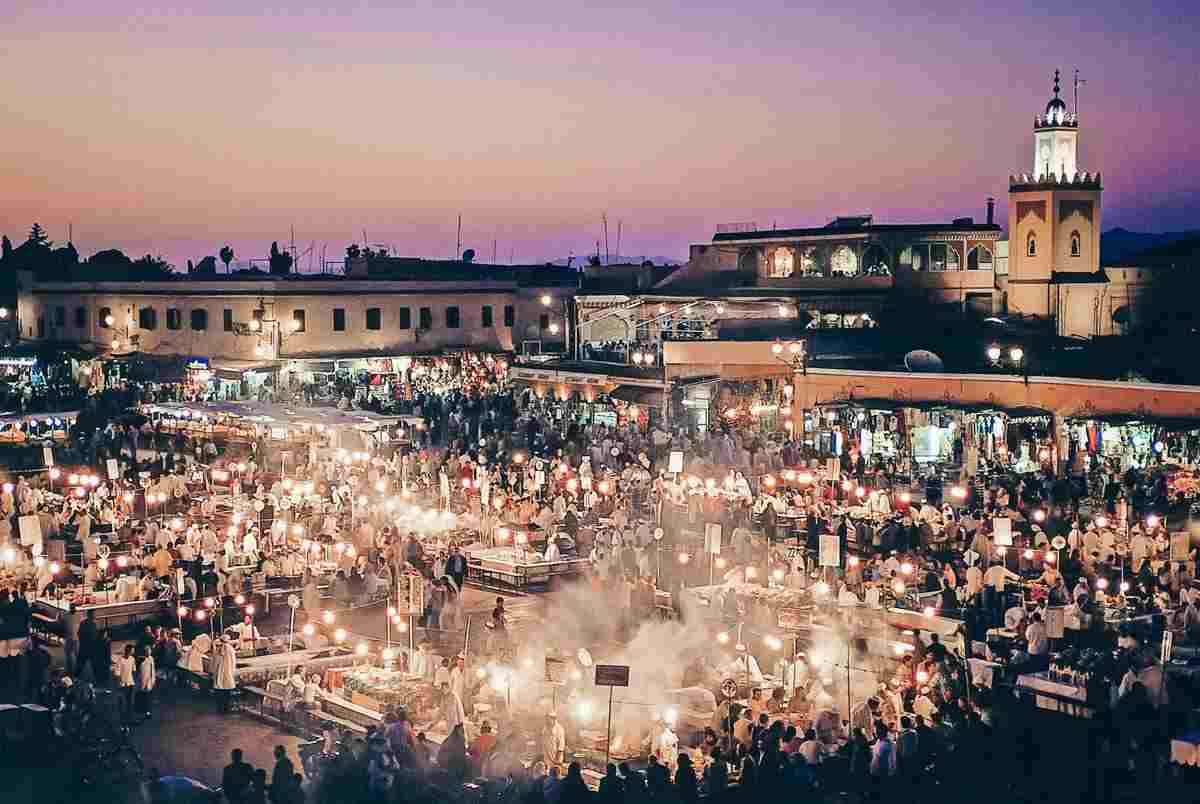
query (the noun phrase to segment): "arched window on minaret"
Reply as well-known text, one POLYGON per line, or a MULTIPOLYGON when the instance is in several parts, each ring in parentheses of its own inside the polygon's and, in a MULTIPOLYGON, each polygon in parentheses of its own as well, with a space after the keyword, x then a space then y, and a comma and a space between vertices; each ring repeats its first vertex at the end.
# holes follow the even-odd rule
POLYGON ((1034 257, 1037 255, 1037 248, 1036 237, 1033 233, 1029 233, 1027 240, 1027 256, 1034 257))
POLYGON ((1073 231, 1070 236, 1070 257, 1081 257, 1081 241, 1079 231, 1073 231))

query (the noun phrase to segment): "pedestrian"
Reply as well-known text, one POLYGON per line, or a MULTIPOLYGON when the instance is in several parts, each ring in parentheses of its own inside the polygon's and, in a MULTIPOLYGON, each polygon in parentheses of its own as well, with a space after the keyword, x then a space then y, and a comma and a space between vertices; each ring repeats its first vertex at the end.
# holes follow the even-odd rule
POLYGON ((157 680, 156 671, 156 665, 153 652, 149 652, 142 660, 138 670, 138 679, 136 699, 137 711, 142 713, 146 718, 150 717, 151 709, 151 696, 157 680))
POLYGON ((134 648, 133 644, 127 644, 124 649, 123 655, 116 660, 117 676, 120 692, 120 701, 122 708, 122 715, 125 720, 130 720, 135 710, 135 697, 137 685, 136 678, 136 660, 134 654, 134 648))
POLYGON ((274 750, 275 763, 271 779, 269 794, 270 801, 274 804, 286 804, 290 795, 290 789, 295 769, 293 764, 287 755, 286 748, 281 745, 277 745, 274 750))
POLYGON ((240 748, 236 748, 231 751, 231 761, 224 769, 222 775, 222 788, 227 800, 232 804, 244 804, 247 800, 254 777, 254 769, 247 763, 243 761, 243 752, 240 748))

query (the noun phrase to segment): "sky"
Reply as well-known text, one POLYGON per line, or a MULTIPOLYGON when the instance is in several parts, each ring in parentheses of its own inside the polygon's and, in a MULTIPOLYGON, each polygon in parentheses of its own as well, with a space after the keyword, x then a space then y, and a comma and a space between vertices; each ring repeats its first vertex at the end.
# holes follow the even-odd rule
POLYGON ((232 245, 239 260, 265 256, 273 239, 327 259, 339 259, 352 240, 386 245, 403 254, 447 258, 455 252, 457 216, 462 215, 463 244, 488 260, 527 262, 592 253, 608 216, 610 254, 621 226, 620 254, 686 258, 688 244, 707 240, 722 222, 754 222, 764 228, 823 224, 836 215, 871 213, 886 223, 984 216, 985 197, 995 196, 1004 222, 1008 174, 1032 170, 1032 119, 1049 99, 1053 69, 1080 70, 1080 167, 1104 176, 1103 225, 1153 232, 1200 228, 1200 134, 1193 116, 1200 103, 1200 13, 1193 0, 1051 4, 964 0, 846 0, 837 4, 782 0, 610 3, 545 0, 393 2, 106 0, 8 0, 0 33, 0 230, 19 243, 35 219, 60 243, 70 232, 83 255, 108 247, 163 256, 179 266, 232 245))

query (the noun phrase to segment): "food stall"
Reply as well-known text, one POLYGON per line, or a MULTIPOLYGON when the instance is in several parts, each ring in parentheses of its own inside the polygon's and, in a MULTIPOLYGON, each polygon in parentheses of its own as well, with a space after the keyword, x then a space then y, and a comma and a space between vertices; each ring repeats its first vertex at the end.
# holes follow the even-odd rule
POLYGON ((511 588, 521 590, 546 587, 556 581, 581 576, 591 566, 588 558, 561 558, 547 562, 538 552, 520 547, 467 547, 464 551, 468 561, 468 580, 483 586, 511 588))

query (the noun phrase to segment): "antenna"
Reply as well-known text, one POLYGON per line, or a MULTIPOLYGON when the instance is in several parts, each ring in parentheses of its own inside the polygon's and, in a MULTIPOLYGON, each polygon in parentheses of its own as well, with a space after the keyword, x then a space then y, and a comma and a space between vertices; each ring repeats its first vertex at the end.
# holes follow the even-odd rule
POLYGON ((610 260, 610 256, 608 240, 608 231, 607 218, 606 213, 602 215, 603 234, 604 242, 605 264, 607 264, 610 260))
POLYGON ((1086 79, 1080 78, 1079 69, 1075 68, 1074 72, 1073 91, 1074 98, 1073 99, 1074 105, 1073 112, 1078 120, 1078 102, 1079 86, 1087 83, 1086 79))
POLYGON ((495 265, 496 263, 497 241, 494 237, 493 242, 493 253, 492 264, 495 265))
POLYGON ((73 223, 69 222, 68 225, 68 243, 73 243, 73 223))
POLYGON ((616 251, 618 263, 621 258, 621 243, 622 227, 623 223, 620 219, 618 222, 618 226, 616 244, 616 251))
POLYGON ((462 241, 461 237, 462 229, 462 216, 460 212, 458 216, 456 247, 454 259, 461 259, 462 253, 462 241))

